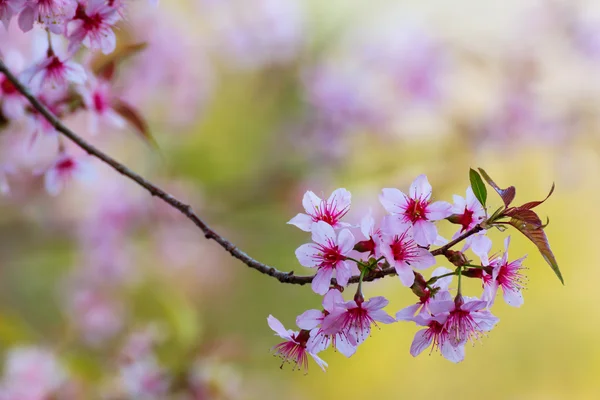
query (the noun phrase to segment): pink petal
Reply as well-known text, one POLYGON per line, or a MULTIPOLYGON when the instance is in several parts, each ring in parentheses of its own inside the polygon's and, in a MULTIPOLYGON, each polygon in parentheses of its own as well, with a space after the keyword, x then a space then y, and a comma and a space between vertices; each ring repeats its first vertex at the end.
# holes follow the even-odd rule
POLYGON ((314 292, 321 295, 325 295, 329 289, 331 280, 333 273, 333 269, 328 267, 321 267, 317 272, 312 282, 311 286, 314 292))
POLYGON ((368 239, 372 236, 374 229, 375 222, 373 216, 372 218, 371 210, 368 211, 370 212, 361 219, 360 228, 361 232, 366 239, 368 239))
POLYGON ((331 313, 335 310, 340 308, 340 304, 344 302, 344 300, 340 291, 336 289, 331 289, 325 295, 323 299, 322 305, 325 310, 331 313))
POLYGON ((314 242, 328 247, 332 244, 337 244, 337 238, 333 227, 327 223, 323 221, 319 221, 312 225, 312 239, 314 242))
POLYGON ((417 303, 406 307, 396 313, 396 320, 401 321, 399 320, 406 321, 410 321, 414 318, 415 314, 422 305, 421 303, 417 303))
POLYGON ((286 223, 293 225, 306 232, 310 232, 313 222, 312 218, 308 215, 300 213, 299 213, 289 221, 286 223))
MULTIPOLYGON (((447 290, 453 278, 453 276, 448 276, 439 279, 435 282, 434 286, 438 287, 443 291, 447 290)), ((433 277, 437 277, 449 273, 454 272, 449 269, 444 267, 438 267, 433 271, 431 276, 433 277)))
POLYGON ((312 268, 317 266, 320 264, 319 257, 320 251, 318 247, 314 244, 310 243, 301 245, 300 247, 296 249, 295 254, 299 262, 302 266, 312 268))
POLYGON ((340 211, 349 208, 351 204, 351 193, 347 190, 343 188, 339 188, 334 191, 327 201, 327 203, 332 205, 336 210, 340 211))
POLYGON ((524 302, 524 300, 522 294, 520 290, 505 290, 507 289, 503 290, 503 297, 506 303, 511 306, 516 307, 520 307, 524 302))
POLYGON ((434 221, 441 220, 448 217, 452 214, 452 206, 450 203, 443 201, 438 201, 428 205, 426 209, 426 215, 428 220, 434 221))
POLYGON ((388 213, 395 214, 402 214, 406 207, 407 203, 406 196, 400 190, 393 188, 384 188, 381 193, 379 197, 381 203, 388 213))
POLYGON ((432 336, 427 334, 427 329, 423 329, 416 333, 410 348, 410 354, 414 357, 418 356, 422 352, 429 347, 432 341, 432 336))
POLYGON ((461 310, 473 312, 476 311, 483 309, 487 307, 487 303, 486 301, 478 300, 474 300, 472 301, 466 301, 460 308, 461 310))
POLYGON ((389 304, 389 300, 382 296, 375 296, 377 297, 373 297, 367 301, 363 304, 363 308, 372 311, 378 310, 388 305, 389 304))
POLYGON ((429 183, 426 175, 420 175, 411 183, 409 191, 409 196, 414 199, 430 200, 431 195, 432 191, 432 187, 429 183))
POLYGON ((322 200, 311 191, 307 191, 304 196, 302 202, 304 208, 307 214, 311 216, 317 216, 317 210, 321 205, 322 200))
POLYGON ((278 335, 283 338, 291 341, 291 337, 288 332, 279 320, 271 315, 269 315, 268 319, 267 319, 269 327, 278 335))
POLYGON ((320 328, 314 328, 310 333, 310 337, 306 345, 307 350, 311 353, 316 354, 327 349, 332 341, 330 337, 324 334, 320 328))
POLYGON ((23 32, 27 32, 31 30, 33 28, 33 24, 35 19, 35 10, 31 7, 26 7, 20 14, 18 20, 18 24, 21 29, 23 32))
POLYGON ((479 329, 483 331, 488 331, 492 329, 497 323, 499 319, 486 310, 475 312, 471 313, 471 315, 477 324, 479 329))
POLYGON ((352 344, 348 338, 340 334, 336 334, 335 346, 336 350, 348 358, 352 356, 356 351, 357 347, 356 343, 352 344))
POLYGON ((296 323, 299 328, 307 330, 311 330, 317 327, 322 321, 324 317, 322 311, 314 309, 306 311, 296 318, 296 323))
POLYGON ((430 252, 425 249, 417 248, 415 251, 417 255, 416 257, 410 260, 410 266, 416 269, 425 269, 430 267, 436 264, 436 260, 434 256, 430 252))
POLYGON ((438 314, 449 312, 455 308, 454 301, 450 300, 443 300, 439 301, 433 300, 435 301, 430 302, 429 306, 428 306, 431 313, 435 315, 438 314))
POLYGON ((404 262, 399 262, 394 265, 399 278, 404 286, 411 287, 414 282, 415 276, 414 278, 414 273, 411 267, 404 262))
POLYGON ((52 196, 56 196, 62 191, 63 183, 56 169, 52 168, 45 173, 44 180, 45 188, 48 194, 52 196))
POLYGON ((323 371, 324 372, 326 371, 326 367, 328 367, 328 364, 323 360, 315 354, 314 354, 310 352, 308 354, 311 356, 323 371))
POLYGON ((383 323, 388 324, 396 322, 397 321, 383 310, 377 310, 369 313, 370 317, 375 321, 377 321, 383 323))
POLYGON ((428 246, 432 244, 436 241, 437 235, 437 229, 433 223, 428 221, 423 220, 419 220, 413 224, 413 229, 414 239, 417 244, 421 246, 428 246))
POLYGON ((467 206, 466 200, 460 196, 456 195, 453 195, 453 203, 452 212, 456 214, 463 214, 466 206, 467 206))
POLYGON ((341 255, 348 255, 353 248, 356 243, 355 236, 347 229, 343 229, 339 234, 337 242, 341 255))
POLYGON ((443 356, 448 360, 452 362, 456 363, 460 362, 464 360, 464 343, 460 344, 456 347, 452 345, 449 341, 443 341, 440 345, 440 349, 443 356))
POLYGON ((336 267, 336 276, 337 282, 340 286, 344 287, 347 286, 348 282, 352 275, 352 271, 350 263, 346 261, 341 261, 343 262, 338 263, 336 267))

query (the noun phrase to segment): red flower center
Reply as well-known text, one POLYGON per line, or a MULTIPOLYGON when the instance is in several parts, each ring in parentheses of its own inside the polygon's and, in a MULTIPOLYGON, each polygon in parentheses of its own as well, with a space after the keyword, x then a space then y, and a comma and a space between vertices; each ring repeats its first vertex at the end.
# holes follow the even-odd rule
POLYGON ((408 198, 408 203, 404 214, 413 224, 419 220, 427 220, 426 213, 426 209, 429 203, 425 200, 418 199, 416 200, 412 198, 408 198))
POLYGON ((13 84, 6 78, 4 77, 0 77, 0 88, 3 93, 8 94, 13 94, 17 92, 17 90, 13 84))
POLYGON ((470 225, 473 221, 473 211, 469 210, 465 207, 464 213, 461 215, 458 221, 462 226, 462 228, 461 232, 464 231, 468 230, 468 229, 470 225))

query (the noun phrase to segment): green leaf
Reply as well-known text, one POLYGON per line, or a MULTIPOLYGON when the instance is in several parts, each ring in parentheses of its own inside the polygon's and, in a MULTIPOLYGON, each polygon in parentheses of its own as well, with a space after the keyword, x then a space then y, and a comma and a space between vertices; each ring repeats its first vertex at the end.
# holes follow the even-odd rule
POLYGON ((514 186, 509 186, 508 188, 504 189, 499 188, 498 186, 491 178, 482 168, 478 168, 479 171, 488 184, 499 194, 503 201, 505 205, 505 207, 509 207, 510 203, 513 201, 516 194, 516 190, 514 186))
POLYGON ((475 196, 479 201, 485 209, 487 197, 487 189, 479 173, 471 168, 469 172, 470 183, 475 196))
POLYGON ((538 216, 532 210, 521 209, 518 213, 514 214, 509 222, 513 226, 517 229, 536 245, 542 256, 555 273, 563 285, 565 284, 557 262, 551 249, 544 231, 542 223, 538 216))

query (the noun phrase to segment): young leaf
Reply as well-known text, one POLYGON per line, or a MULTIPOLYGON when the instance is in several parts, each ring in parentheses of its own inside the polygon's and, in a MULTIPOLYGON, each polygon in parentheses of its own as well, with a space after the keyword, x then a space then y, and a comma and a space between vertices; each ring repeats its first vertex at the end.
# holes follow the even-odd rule
POLYGON ((116 112, 135 128, 135 130, 142 138, 148 142, 157 149, 158 146, 148 127, 148 125, 143 117, 139 114, 137 110, 128 104, 120 100, 113 100, 111 105, 116 112))
POLYGON ((487 189, 481 177, 478 172, 471 168, 469 172, 470 184, 475 196, 479 201, 485 209, 487 197, 487 189))
POLYGON ((505 207, 509 207, 510 203, 513 201, 516 194, 516 190, 514 186, 510 186, 505 189, 500 189, 486 172, 482 168, 478 168, 479 171, 488 184, 495 189, 495 191, 499 194, 503 201, 505 205, 505 207))
MULTIPOLYGON (((537 228, 532 229, 532 225, 522 219, 514 218, 514 217, 508 222, 522 233, 536 245, 542 256, 555 273, 564 286, 564 281, 558 265, 554 255, 550 248, 547 238, 541 226, 537 228)), ((539 220, 538 216, 537 220, 539 220)))
POLYGON ((535 201, 526 203, 519 207, 519 208, 528 209, 532 209, 536 207, 546 201, 552 194, 555 188, 555 184, 553 183, 551 188, 548 194, 543 200, 539 201, 535 201))
POLYGON ((504 215, 512 218, 512 222, 514 219, 514 223, 520 222, 524 229, 533 230, 540 228, 544 228, 542 222, 538 215, 533 211, 528 209, 524 209, 520 207, 507 210, 504 215))

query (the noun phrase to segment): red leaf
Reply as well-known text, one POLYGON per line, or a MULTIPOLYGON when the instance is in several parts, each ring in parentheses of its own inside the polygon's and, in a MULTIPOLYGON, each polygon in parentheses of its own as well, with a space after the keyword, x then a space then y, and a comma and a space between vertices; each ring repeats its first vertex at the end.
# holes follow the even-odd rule
POLYGON ((555 184, 553 183, 550 191, 548 194, 543 200, 539 201, 535 201, 526 203, 519 207, 519 208, 530 209, 534 208, 546 201, 552 194, 555 188, 555 184))
POLYGON ((520 223, 524 229, 532 230, 544 227, 543 226, 542 222, 538 215, 533 211, 528 209, 524 209, 520 207, 519 207, 509 209, 504 215, 512 218, 510 223, 520 223))
POLYGON ((103 78, 106 80, 112 80, 115 74, 116 68, 119 64, 129 57, 139 52, 147 47, 146 43, 143 42, 134 44, 126 45, 120 48, 115 52, 111 53, 109 56, 96 59, 92 62, 93 66, 92 69, 95 75, 103 78))
POLYGON ((516 190, 514 186, 509 186, 508 188, 504 189, 499 188, 498 186, 491 178, 482 168, 478 168, 479 171, 488 184, 499 194, 503 201, 506 207, 508 207, 514 199, 516 194, 516 190))
POLYGON ((156 142, 149 130, 148 125, 143 117, 139 114, 137 110, 128 104, 120 100, 116 99, 117 100, 113 100, 111 105, 114 110, 126 120, 129 124, 133 126, 138 134, 145 140, 151 144, 155 147, 158 147, 156 142))
POLYGON ((560 281, 564 284, 564 281, 555 257, 550 247, 545 233, 541 227, 530 229, 528 224, 522 220, 513 218, 508 222, 522 233, 536 245, 542 256, 556 274, 560 281))

